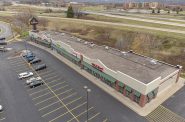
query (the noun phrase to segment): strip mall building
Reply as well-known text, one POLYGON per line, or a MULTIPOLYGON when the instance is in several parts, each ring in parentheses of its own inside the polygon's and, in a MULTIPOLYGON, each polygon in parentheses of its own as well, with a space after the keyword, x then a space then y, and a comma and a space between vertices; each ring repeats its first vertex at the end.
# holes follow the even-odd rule
POLYGON ((165 90, 178 82, 180 74, 182 67, 178 65, 176 66, 171 65, 164 62, 153 59, 136 53, 132 51, 125 52, 106 46, 99 46, 92 43, 84 41, 75 37, 71 37, 70 35, 62 33, 58 34, 54 33, 54 32, 47 35, 47 33, 41 32, 37 33, 31 32, 30 33, 31 40, 37 43, 52 49, 56 51, 64 57, 96 77, 106 84, 115 89, 124 97, 126 97, 140 106, 143 107, 153 99, 154 99, 161 93, 165 90))

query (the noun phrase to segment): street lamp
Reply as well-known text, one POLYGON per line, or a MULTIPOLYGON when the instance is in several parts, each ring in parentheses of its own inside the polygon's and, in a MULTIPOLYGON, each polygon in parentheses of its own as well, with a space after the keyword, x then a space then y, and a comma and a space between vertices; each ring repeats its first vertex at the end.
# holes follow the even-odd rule
POLYGON ((89 97, 88 99, 89 95, 90 91, 91 93, 91 89, 90 89, 86 86, 84 86, 85 91, 86 89, 87 96, 86 94, 87 106, 86 105, 87 113, 87 122, 88 122, 88 115, 89 105, 88 101, 89 103, 89 97))

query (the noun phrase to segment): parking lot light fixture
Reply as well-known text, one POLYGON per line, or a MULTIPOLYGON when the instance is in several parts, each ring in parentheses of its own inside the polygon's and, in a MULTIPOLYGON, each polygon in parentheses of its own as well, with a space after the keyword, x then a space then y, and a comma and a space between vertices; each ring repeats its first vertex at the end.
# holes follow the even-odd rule
POLYGON ((85 91, 86 89, 87 96, 86 94, 87 99, 86 97, 87 103, 87 107, 86 105, 87 113, 87 122, 88 122, 88 117, 89 119, 88 115, 89 105, 89 93, 91 92, 91 88, 90 90, 87 86, 84 86, 85 91))

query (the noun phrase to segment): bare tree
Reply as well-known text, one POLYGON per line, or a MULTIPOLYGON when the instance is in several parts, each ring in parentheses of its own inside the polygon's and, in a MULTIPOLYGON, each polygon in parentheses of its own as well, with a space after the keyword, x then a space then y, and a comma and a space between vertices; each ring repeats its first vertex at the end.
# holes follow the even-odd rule
POLYGON ((121 36, 117 37, 117 40, 115 44, 115 47, 119 49, 120 50, 124 50, 122 49, 126 50, 130 50, 130 48, 132 44, 133 38, 135 35, 135 33, 128 33, 124 34, 121 34, 121 36))
POLYGON ((19 32, 20 36, 22 33, 29 30, 30 22, 29 21, 30 19, 33 15, 29 9, 28 11, 17 13, 19 14, 14 15, 14 21, 13 19, 12 24, 13 24, 16 26, 14 27, 18 34, 19 32))
POLYGON ((53 23, 53 27, 54 31, 55 31, 59 32, 61 28, 60 27, 59 25, 61 24, 58 22, 53 22, 52 25, 53 23))

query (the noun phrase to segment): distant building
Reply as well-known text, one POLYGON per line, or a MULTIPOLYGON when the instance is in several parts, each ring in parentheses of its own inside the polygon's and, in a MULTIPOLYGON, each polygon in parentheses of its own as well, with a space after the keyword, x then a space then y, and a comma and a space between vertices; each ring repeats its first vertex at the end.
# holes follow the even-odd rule
POLYGON ((85 4, 84 3, 74 2, 70 2, 66 5, 69 6, 79 6, 77 7, 85 6, 85 4))
POLYGON ((185 5, 166 5, 165 7, 171 10, 176 10, 174 9, 179 8, 183 10, 184 12, 185 10, 185 5))
POLYGON ((125 8, 123 9, 154 9, 159 8, 164 6, 164 5, 158 2, 130 2, 128 3, 124 3, 123 7, 125 8))

